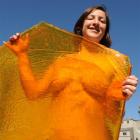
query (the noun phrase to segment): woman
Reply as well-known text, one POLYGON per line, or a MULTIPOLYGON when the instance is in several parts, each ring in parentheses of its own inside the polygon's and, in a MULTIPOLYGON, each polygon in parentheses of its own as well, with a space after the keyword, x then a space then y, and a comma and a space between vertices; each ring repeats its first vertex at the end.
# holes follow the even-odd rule
MULTIPOLYGON (((99 56, 95 56, 92 46, 84 46, 84 41, 80 43, 81 48, 79 53, 66 56, 58 60, 53 64, 49 68, 44 75, 42 79, 37 80, 33 74, 29 60, 27 55, 27 51, 29 46, 29 36, 27 35, 23 40, 18 33, 9 40, 10 41, 4 44, 13 51, 16 55, 18 59, 19 69, 22 85, 24 90, 27 97, 31 99, 35 99, 51 90, 52 96, 51 113, 50 111, 52 123, 50 121, 50 126, 54 131, 49 135, 49 139, 54 140, 94 140, 92 139, 101 140, 111 140, 112 138, 108 133, 104 121, 104 113, 100 110, 103 110, 103 102, 107 88, 109 85, 108 81, 110 80, 113 75, 112 67, 106 70, 104 74, 98 67, 98 63, 96 66, 96 58, 98 58, 101 65, 103 65, 103 59, 100 59, 99 56), (95 76, 97 71, 102 78, 95 76), (96 82, 101 83, 99 88, 96 82)), ((82 36, 91 42, 95 42, 95 44, 101 44, 110 47, 111 41, 109 34, 109 18, 105 9, 101 6, 96 6, 98 7, 93 7, 86 10, 79 19, 75 26, 74 31, 77 34, 82 36)), ((138 81, 136 77, 131 75, 127 77, 122 84, 122 91, 118 97, 120 99, 129 99, 135 91, 136 87, 138 81)))
MULTIPOLYGON (((89 40, 97 42, 101 44, 105 45, 105 46, 110 48, 112 42, 109 34, 110 24, 110 22, 108 14, 105 8, 106 7, 99 6, 95 6, 97 7, 92 7, 85 10, 85 11, 80 17, 75 25, 74 29, 74 33, 88 38, 89 40), (90 14, 94 9, 98 9, 104 12, 104 15, 101 16, 105 18, 97 17, 100 19, 96 20, 98 19, 95 20, 94 14, 90 14), (101 37, 97 39, 97 33, 94 33, 92 38, 92 35, 90 35, 90 28, 94 30, 96 31, 94 32, 99 32, 101 30, 102 32, 102 28, 105 28, 101 36, 98 37, 101 37), (85 31, 86 32, 82 31, 86 28, 87 25, 87 32, 85 31), (97 20, 101 19, 100 20, 100 21, 97 20)), ((137 77, 136 77, 133 75, 130 76, 129 75, 123 83, 122 88, 123 93, 127 96, 127 99, 129 99, 134 92, 135 92, 138 81, 137 77)), ((98 16, 98 13, 97 14, 98 16)))

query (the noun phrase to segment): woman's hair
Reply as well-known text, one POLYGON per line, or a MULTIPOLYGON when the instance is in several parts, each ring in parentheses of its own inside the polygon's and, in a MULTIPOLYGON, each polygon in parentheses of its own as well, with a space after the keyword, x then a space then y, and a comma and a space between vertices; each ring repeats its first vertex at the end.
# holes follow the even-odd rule
POLYGON ((106 30, 104 35, 100 42, 102 44, 108 47, 110 47, 112 42, 111 39, 110 34, 109 36, 110 22, 109 17, 105 7, 103 6, 94 6, 96 7, 91 7, 85 10, 84 12, 80 17, 76 23, 74 27, 74 32, 75 34, 83 36, 83 35, 82 31, 84 22, 87 17, 93 10, 98 9, 103 11, 104 13, 105 11, 106 19, 106 30))

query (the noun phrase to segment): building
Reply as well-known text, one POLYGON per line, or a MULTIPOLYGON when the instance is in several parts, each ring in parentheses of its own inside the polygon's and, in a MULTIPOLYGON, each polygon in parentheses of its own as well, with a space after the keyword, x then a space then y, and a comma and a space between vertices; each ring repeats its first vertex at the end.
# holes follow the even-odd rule
POLYGON ((121 127, 120 133, 119 140, 140 140, 140 120, 139 120, 127 119, 129 120, 124 120, 121 127))

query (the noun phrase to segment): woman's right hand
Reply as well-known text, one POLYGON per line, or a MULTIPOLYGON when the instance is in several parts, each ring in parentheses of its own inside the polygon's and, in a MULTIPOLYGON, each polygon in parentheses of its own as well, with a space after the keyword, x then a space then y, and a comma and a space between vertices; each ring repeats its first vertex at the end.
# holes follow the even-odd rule
POLYGON ((27 53, 29 46, 29 35, 27 34, 23 37, 21 38, 20 34, 18 33, 17 33, 11 37, 10 38, 8 42, 4 42, 4 44, 18 56, 21 56, 19 55, 23 54, 27 53))

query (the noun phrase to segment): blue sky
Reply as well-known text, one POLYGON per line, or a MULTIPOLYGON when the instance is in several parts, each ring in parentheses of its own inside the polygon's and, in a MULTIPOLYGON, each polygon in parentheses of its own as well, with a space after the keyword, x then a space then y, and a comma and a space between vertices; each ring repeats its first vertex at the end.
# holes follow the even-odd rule
MULTIPOLYGON (((140 39, 140 1, 138 0, 80 0, 21 0, 1 0, 0 3, 0 45, 2 45, 2 41, 6 41, 13 34, 17 32, 21 32, 25 30, 42 21, 46 21, 58 27, 72 32, 74 24, 85 8, 99 4, 104 4, 108 9, 111 21, 111 28, 110 33, 112 37, 113 42, 112 47, 113 48, 129 56, 131 60, 133 67, 133 72, 140 80, 140 51, 139 47, 140 47, 139 43, 140 39)), ((140 115, 137 113, 138 107, 140 104, 140 86, 138 85, 137 91, 133 97, 127 102, 126 107, 126 111, 125 118, 140 119, 140 115)))

